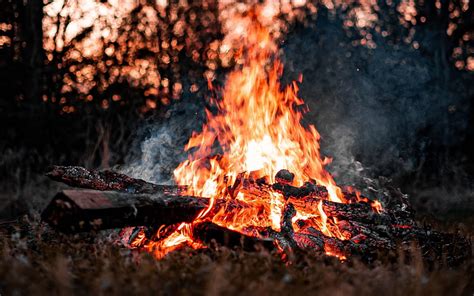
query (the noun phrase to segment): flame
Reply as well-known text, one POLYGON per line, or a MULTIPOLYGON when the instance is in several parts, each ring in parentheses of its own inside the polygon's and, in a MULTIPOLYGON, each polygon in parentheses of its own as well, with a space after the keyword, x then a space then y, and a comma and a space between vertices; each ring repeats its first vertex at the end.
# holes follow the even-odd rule
POLYGON ((162 258, 167 254, 175 250, 183 247, 188 246, 194 249, 204 248, 204 245, 193 239, 192 234, 192 224, 188 223, 181 223, 176 230, 164 239, 156 241, 151 241, 147 242, 145 248, 151 253, 158 259, 162 258))
POLYGON ((282 168, 295 173, 294 185, 301 186, 306 181, 313 179, 328 189, 330 200, 342 203, 343 198, 341 190, 337 186, 332 177, 324 168, 331 160, 320 156, 319 134, 313 124, 305 127, 301 124, 304 102, 297 95, 298 88, 296 82, 282 90, 279 81, 283 68, 279 60, 274 60, 272 65, 268 65, 270 58, 274 58, 277 50, 269 33, 265 28, 254 22, 252 27, 245 39, 246 47, 241 51, 245 53, 246 63, 239 69, 230 74, 220 100, 213 100, 219 110, 216 115, 207 110, 207 122, 200 133, 194 133, 185 148, 187 150, 195 149, 188 160, 180 164, 175 173, 175 180, 181 184, 192 184, 189 194, 211 197, 227 186, 232 185, 240 172, 256 172, 260 176, 268 176, 270 183, 274 182, 274 176, 282 168), (210 159, 210 167, 202 164, 213 152, 216 143, 223 151, 223 157, 210 159), (226 182, 219 182, 223 175, 227 176, 226 182))
MULTIPOLYGON (((225 87, 220 90, 214 90, 217 95, 210 100, 215 106, 217 111, 206 110, 207 120, 200 132, 194 132, 185 147, 189 154, 188 159, 180 164, 174 172, 176 183, 189 185, 187 194, 210 198, 209 206, 199 214, 194 222, 181 224, 176 231, 163 240, 151 243, 147 246, 158 258, 183 245, 199 248, 203 246, 195 241, 192 236, 193 223, 209 220, 219 225, 242 232, 252 226, 272 228, 279 231, 285 200, 281 194, 268 188, 267 193, 255 195, 241 187, 233 197, 228 190, 238 185, 239 180, 265 178, 269 185, 275 182, 275 174, 284 168, 295 174, 291 185, 300 186, 310 179, 328 190, 328 199, 334 202, 347 202, 333 178, 324 168, 331 160, 322 156, 320 152, 320 136, 314 125, 303 125, 301 121, 306 108, 302 99, 297 96, 298 87, 296 82, 284 88, 279 83, 283 67, 277 56, 278 49, 270 31, 257 20, 257 13, 251 13, 244 19, 238 19, 237 24, 245 23, 246 32, 241 41, 243 45, 238 54, 243 61, 241 66, 229 74, 225 87), (210 212, 217 199, 236 199, 250 206, 240 210, 222 208, 216 213, 210 212)), ((337 220, 328 218, 320 201, 316 209, 298 212, 292 221, 296 230, 296 219, 303 219, 327 236, 342 239, 347 239, 338 229, 337 220)), ((334 255, 335 251, 327 249, 327 254, 334 255)), ((209 87, 213 90, 213 85, 209 82, 209 87)))

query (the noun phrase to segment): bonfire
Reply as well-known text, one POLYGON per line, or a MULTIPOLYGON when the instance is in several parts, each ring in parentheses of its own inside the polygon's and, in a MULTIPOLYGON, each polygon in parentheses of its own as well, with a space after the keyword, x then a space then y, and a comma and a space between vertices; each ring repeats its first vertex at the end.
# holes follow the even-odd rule
POLYGON ((307 109, 302 98, 298 97, 298 81, 284 87, 279 82, 284 67, 278 58, 278 48, 270 31, 259 23, 256 16, 251 14, 241 19, 245 29, 237 59, 244 62, 228 75, 225 86, 217 90, 208 82, 215 97, 209 98, 214 110, 207 110, 207 122, 191 136, 183 151, 190 156, 174 170, 175 186, 156 185, 111 171, 99 172, 76 167, 55 167, 49 176, 73 186, 105 191, 64 191, 57 196, 43 214, 43 218, 58 229, 70 231, 124 227, 123 238, 129 247, 150 252, 158 259, 175 250, 187 247, 194 249, 208 248, 210 240, 253 248, 259 245, 274 249, 286 259, 296 251, 319 252, 345 260, 351 256, 359 255, 370 259, 380 250, 391 251, 403 246, 421 245, 424 256, 439 259, 448 254, 453 262, 460 260, 466 256, 468 241, 454 234, 441 234, 416 225, 406 197, 391 187, 390 205, 386 205, 377 200, 364 197, 356 188, 338 186, 326 167, 332 160, 320 154, 320 136, 315 126, 303 124, 302 119, 307 109))

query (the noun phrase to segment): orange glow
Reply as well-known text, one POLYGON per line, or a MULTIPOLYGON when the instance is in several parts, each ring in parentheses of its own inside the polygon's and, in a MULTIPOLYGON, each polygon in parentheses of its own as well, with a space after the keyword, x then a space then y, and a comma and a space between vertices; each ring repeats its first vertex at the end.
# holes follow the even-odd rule
MULTIPOLYGON (((188 159, 180 164, 174 172, 176 183, 189 185, 187 195, 206 197, 210 199, 209 206, 199 214, 192 223, 182 223, 174 233, 160 241, 148 243, 147 248, 160 258, 169 252, 186 245, 196 249, 204 246, 194 240, 192 234, 193 224, 205 221, 211 221, 221 226, 248 234, 253 227, 262 228, 270 227, 276 231, 280 231, 280 224, 285 201, 282 194, 275 191, 268 185, 256 194, 243 186, 239 185, 242 180, 265 178, 267 184, 275 183, 275 176, 278 171, 286 169, 295 174, 291 185, 301 186, 309 180, 327 188, 327 199, 333 202, 348 202, 330 174, 324 168, 331 160, 320 155, 319 134, 313 125, 303 125, 301 121, 306 108, 302 99, 297 96, 298 87, 296 81, 283 89, 279 82, 284 67, 277 58, 278 49, 269 30, 259 22, 258 13, 250 13, 247 17, 236 18, 236 24, 245 24, 246 34, 241 37, 242 48, 238 51, 239 59, 243 60, 242 65, 228 76, 225 87, 215 92, 221 94, 210 101, 218 108, 216 112, 207 111, 207 121, 200 132, 194 132, 184 149, 189 153, 188 159), (212 210, 217 199, 229 200, 236 199, 249 206, 242 209, 231 209, 221 208, 216 212, 212 210), (229 193, 230 188, 234 188, 233 194, 229 193)), ((342 240, 349 239, 340 232, 335 218, 329 219, 323 209, 322 199, 316 208, 300 210, 292 220, 294 229, 299 229, 295 221, 302 219, 328 237, 334 237, 342 240)), ((326 253, 344 259, 344 255, 325 247, 326 253)), ((265 16, 269 15, 271 11, 264 9, 265 16)), ((214 87, 209 81, 209 89, 214 87)))
POLYGON ((374 200, 371 205, 374 210, 378 213, 381 213, 383 210, 382 206, 380 202, 376 200, 374 200))
POLYGON ((247 33, 244 51, 246 62, 242 68, 231 73, 224 88, 222 98, 213 100, 219 110, 218 114, 207 113, 208 122, 203 127, 202 132, 193 135, 186 146, 185 150, 196 149, 191 155, 190 159, 182 163, 175 171, 176 182, 183 184, 192 184, 190 194, 212 197, 234 182, 240 172, 256 172, 259 177, 268 176, 270 183, 274 182, 274 176, 280 169, 287 169, 295 174, 294 185, 301 186, 305 181, 313 179, 327 188, 332 201, 342 202, 342 192, 336 185, 332 177, 323 167, 331 161, 327 158, 322 158, 319 149, 319 134, 314 126, 305 127, 301 124, 302 114, 297 108, 302 107, 305 102, 296 95, 298 88, 295 83, 282 90, 279 81, 283 68, 277 59, 272 65, 268 65, 269 59, 275 55, 277 49, 268 31, 256 23, 247 33), (210 169, 202 167, 202 161, 213 153, 212 148, 216 141, 223 150, 223 158, 210 159, 210 169), (217 180, 224 176, 228 178, 224 185, 217 180))
POLYGON ((145 248, 151 253, 158 259, 162 258, 167 254, 175 250, 183 247, 188 246, 194 249, 202 248, 205 246, 200 243, 194 240, 193 240, 191 232, 192 232, 192 225, 188 223, 182 223, 173 233, 168 236, 163 240, 155 241, 151 241, 147 242, 145 248))

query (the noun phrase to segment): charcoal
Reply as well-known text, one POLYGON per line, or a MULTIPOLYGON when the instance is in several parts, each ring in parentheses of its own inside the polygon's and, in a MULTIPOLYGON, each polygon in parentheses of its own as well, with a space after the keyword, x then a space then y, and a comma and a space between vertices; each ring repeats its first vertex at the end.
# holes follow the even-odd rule
POLYGON ((286 184, 290 184, 293 182, 294 178, 295 175, 289 171, 285 169, 281 169, 283 170, 278 171, 276 175, 275 174, 275 179, 277 183, 286 184))

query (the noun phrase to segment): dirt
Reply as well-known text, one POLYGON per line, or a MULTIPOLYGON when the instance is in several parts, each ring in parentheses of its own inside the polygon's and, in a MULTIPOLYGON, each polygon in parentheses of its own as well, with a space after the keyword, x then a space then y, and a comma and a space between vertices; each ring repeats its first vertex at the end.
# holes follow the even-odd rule
MULTIPOLYGON (((132 294, 143 295, 153 294, 166 295, 306 295, 311 294, 352 295, 474 295, 474 260, 470 259, 455 268, 440 264, 434 267, 426 267, 415 247, 411 253, 411 260, 401 255, 394 261, 381 259, 369 265, 353 260, 342 262, 335 258, 320 255, 300 254, 291 262, 283 261, 279 254, 266 251, 251 252, 214 246, 200 251, 185 249, 172 253, 159 261, 147 253, 129 250, 121 244, 117 230, 78 234, 73 236, 58 234, 42 223, 34 215, 0 224, 0 295, 96 295, 107 294, 128 295, 132 294)), ((443 225, 447 229, 457 228, 459 224, 443 225)))

